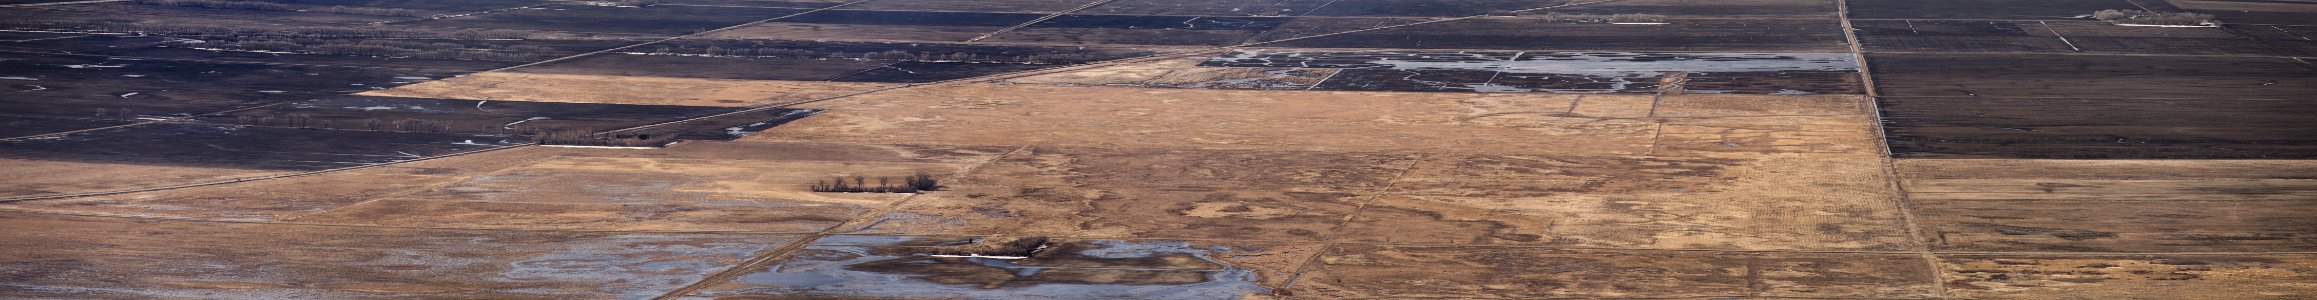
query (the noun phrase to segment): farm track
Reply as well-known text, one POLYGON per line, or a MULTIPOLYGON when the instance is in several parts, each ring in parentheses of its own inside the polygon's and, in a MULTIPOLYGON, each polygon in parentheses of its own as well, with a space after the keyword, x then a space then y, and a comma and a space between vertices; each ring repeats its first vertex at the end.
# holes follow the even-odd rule
POLYGON ((1924 262, 1929 271, 1925 279, 1930 289, 1932 298, 1947 298, 1946 284, 1942 277, 1940 260, 1924 239, 1924 230, 1914 206, 1909 197, 1891 148, 1888 135, 1889 131, 1884 124, 1878 89, 1873 78, 1870 63, 1852 20, 1847 0, 1836 0, 1837 16, 1847 45, 1854 57, 1863 91, 1866 97, 1866 107, 1875 136, 1874 140, 1879 149, 1882 172, 1886 179, 1884 184, 1894 191, 1891 201, 1909 238, 1908 245, 1915 248, 1915 252, 1924 262))
POLYGON ((40 200, 48 200, 135 193, 219 185, 277 179, 309 176, 390 166, 407 163, 433 160, 522 147, 536 145, 536 143, 505 146, 493 148, 433 156, 389 163, 373 164, 332 169, 263 176, 239 178, 218 181, 107 191, 68 194, 27 196, 0 198, 0 203, 9 203, 40 200))

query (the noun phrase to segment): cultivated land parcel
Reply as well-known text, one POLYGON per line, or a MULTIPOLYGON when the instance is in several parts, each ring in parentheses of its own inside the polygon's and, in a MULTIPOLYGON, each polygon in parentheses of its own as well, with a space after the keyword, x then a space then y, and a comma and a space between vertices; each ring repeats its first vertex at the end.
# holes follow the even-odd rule
POLYGON ((1243 299, 1470 298, 2317 299, 2317 68, 2317 4, 2296 1, 2030 0, 1199 0, 661 0, 657 1, 233 0, 0 1, 0 254, 0 298, 436 298, 1243 299), (2122 26, 2090 17, 2104 9, 2214 15, 2212 26, 2122 26), (909 193, 832 192, 828 182, 887 188, 917 175, 938 180, 939 189, 909 193))

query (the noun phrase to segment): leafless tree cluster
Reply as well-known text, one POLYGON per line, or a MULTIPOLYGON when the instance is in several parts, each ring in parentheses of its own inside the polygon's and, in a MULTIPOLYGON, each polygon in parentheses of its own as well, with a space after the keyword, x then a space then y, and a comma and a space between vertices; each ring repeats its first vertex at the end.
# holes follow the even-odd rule
POLYGON ((920 61, 945 61, 991 63, 1068 64, 1089 62, 1102 59, 1093 54, 1073 53, 1018 55, 990 55, 959 52, 945 53, 915 52, 895 50, 875 52, 820 51, 808 49, 765 47, 764 48, 707 46, 702 48, 678 47, 663 47, 655 48, 654 54, 679 54, 744 57, 775 58, 821 59, 903 60, 920 61))
POLYGON ((1542 19, 1557 23, 1666 23, 1668 19, 1665 15, 1647 14, 1570 14, 1554 12, 1541 15, 1542 19))
POLYGON ((919 172, 914 175, 905 177, 897 184, 888 177, 877 177, 873 186, 869 184, 867 178, 860 176, 851 177, 849 183, 847 178, 840 176, 828 180, 818 181, 811 186, 812 192, 867 193, 912 193, 923 191, 938 190, 940 186, 936 178, 924 172, 919 172))
POLYGON ((2210 14, 2181 12, 2182 13, 2165 13, 2137 10, 2117 10, 2112 9, 2095 12, 2092 16, 2096 19, 2116 24, 2193 26, 2210 25, 2215 24, 2215 17, 2210 14))
POLYGON ((595 134, 593 130, 541 130, 531 134, 535 141, 547 145, 599 146, 618 147, 663 147, 675 142, 677 134, 661 132, 631 132, 607 134, 595 134))
POLYGON ((547 57, 556 53, 555 48, 533 45, 517 45, 507 46, 483 45, 476 47, 458 43, 418 40, 339 39, 289 38, 259 37, 206 42, 201 46, 238 50, 291 52, 295 53, 395 57, 414 57, 467 60, 533 60, 547 57))
POLYGON ((222 9, 259 10, 270 11, 286 11, 295 10, 291 7, 283 4, 253 1, 207 0, 135 0, 134 3, 146 5, 177 6, 222 9))
POLYGON ((240 26, 223 26, 188 24, 165 24, 80 21, 0 20, 0 28, 12 30, 63 31, 119 33, 150 35, 237 37, 351 38, 438 39, 473 40, 498 39, 531 39, 531 33, 520 31, 492 29, 471 29, 453 30, 418 28, 400 28, 377 26, 352 26, 336 27, 318 26, 296 27, 240 26))
POLYGON ((336 14, 359 15, 385 16, 402 17, 415 17, 421 15, 418 11, 409 9, 395 8, 359 7, 335 6, 320 8, 309 10, 315 12, 336 14))

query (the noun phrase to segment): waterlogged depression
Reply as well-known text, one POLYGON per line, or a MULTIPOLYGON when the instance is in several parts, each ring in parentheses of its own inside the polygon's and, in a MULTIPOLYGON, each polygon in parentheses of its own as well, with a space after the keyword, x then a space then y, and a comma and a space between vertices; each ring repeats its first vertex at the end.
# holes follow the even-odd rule
POLYGON ((1234 266, 1217 256, 1264 255, 1264 249, 1226 246, 1199 247, 1185 242, 1060 241, 1024 260, 968 257, 937 257, 923 254, 930 248, 966 242, 909 237, 831 236, 797 251, 795 255, 723 285, 713 287, 692 296, 709 297, 757 295, 935 298, 1132 298, 1155 299, 1224 299, 1268 291, 1257 284, 1255 271, 1234 266))

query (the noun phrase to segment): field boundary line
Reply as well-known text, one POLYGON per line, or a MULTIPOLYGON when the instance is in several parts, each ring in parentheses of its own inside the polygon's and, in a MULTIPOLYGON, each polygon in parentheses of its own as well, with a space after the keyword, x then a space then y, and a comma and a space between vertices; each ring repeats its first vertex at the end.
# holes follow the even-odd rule
POLYGON ((1894 194, 1889 197, 1909 240, 1904 244, 1914 247, 1915 253, 1924 263, 1928 291, 1932 298, 1947 298, 1943 267, 1928 241, 1924 239, 1924 234, 1910 199, 1895 156, 1891 149, 1888 129, 1884 125, 1884 117, 1879 103, 1880 95, 1872 76, 1870 63, 1850 15, 1848 0, 1836 0, 1841 29, 1857 65, 1857 69, 1865 95, 1869 119, 1875 135, 1875 142, 1882 152, 1875 158, 1881 161, 1884 185, 1894 194))
POLYGON ((134 123, 118 125, 58 132, 6 138, 0 138, 0 141, 13 141, 44 138, 99 131, 139 126, 157 123, 162 123, 158 121, 143 121, 134 123))
POLYGON ((1314 90, 1329 80, 1331 80, 1343 72, 1344 69, 1337 69, 1336 71, 1331 73, 1317 81, 1314 82, 1311 86, 1307 86, 1304 90, 1314 90))
POLYGON ((504 71, 519 68, 539 65, 573 59, 598 54, 629 49, 681 39, 694 36, 741 28, 793 17, 822 11, 834 9, 872 0, 855 0, 831 6, 809 10, 801 12, 714 29, 687 34, 673 36, 645 42, 550 59, 506 67, 482 71, 475 73, 504 71))
POLYGON ((2056 37, 2071 48, 2071 50, 2078 52, 2082 52, 2083 50, 2076 46, 2063 35, 2057 32, 2055 28, 2049 27, 2048 22, 2038 21, 2038 24, 2046 28, 2048 32, 2052 33, 2056 37))
POLYGON ((1087 9, 1116 1, 1117 0, 1097 0, 1078 7, 1063 11, 1051 14, 1019 24, 969 39, 959 43, 974 43, 982 40, 1029 26, 1055 18, 1087 9))
POLYGON ((461 156, 480 153, 538 145, 535 143, 512 145, 471 151, 452 153, 408 160, 322 170, 252 177, 239 178, 217 181, 118 190, 67 194, 24 196, 0 198, 0 203, 9 203, 29 201, 61 199, 123 194, 157 191, 228 184, 275 179, 309 176, 381 167, 461 156))

